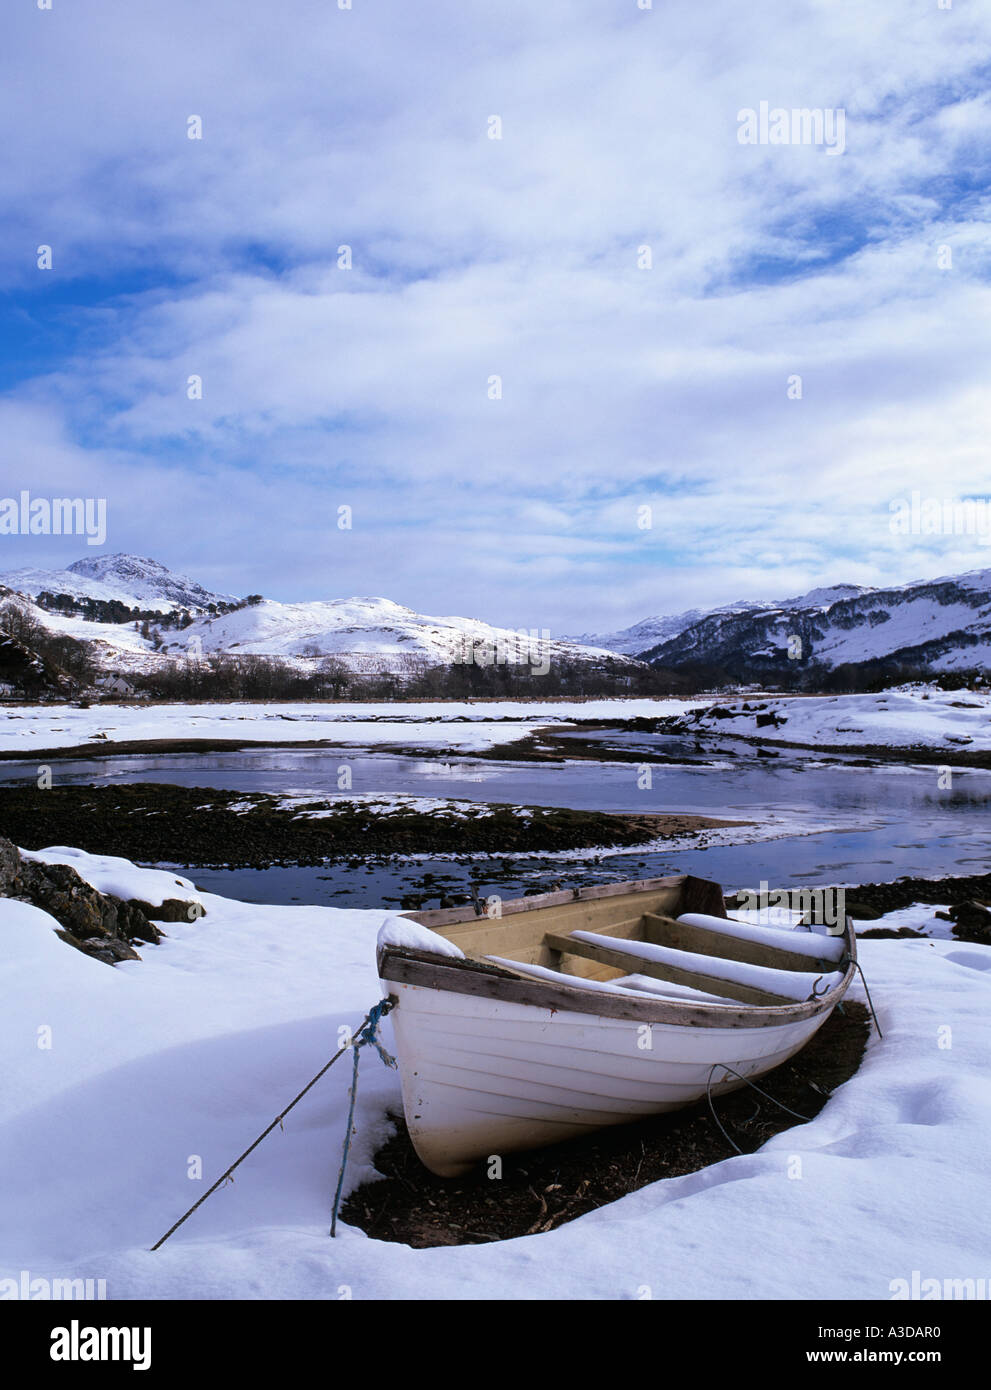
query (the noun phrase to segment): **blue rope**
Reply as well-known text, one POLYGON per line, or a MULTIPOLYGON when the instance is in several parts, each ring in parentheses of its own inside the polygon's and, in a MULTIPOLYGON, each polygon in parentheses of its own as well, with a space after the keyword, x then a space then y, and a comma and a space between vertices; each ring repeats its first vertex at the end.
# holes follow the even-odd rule
POLYGON ((353 1075, 350 1096, 350 1103, 342 1157, 334 1200, 330 1233, 331 1237, 336 1236, 336 1224, 353 1130, 353 1121, 357 1095, 360 1049, 370 1043, 374 1046, 385 1065, 396 1068, 396 1061, 383 1047, 376 1035, 378 1025, 382 1017, 393 1008, 393 1001, 387 998, 382 1000, 369 1011, 368 1020, 352 1040, 353 1060, 353 1075))

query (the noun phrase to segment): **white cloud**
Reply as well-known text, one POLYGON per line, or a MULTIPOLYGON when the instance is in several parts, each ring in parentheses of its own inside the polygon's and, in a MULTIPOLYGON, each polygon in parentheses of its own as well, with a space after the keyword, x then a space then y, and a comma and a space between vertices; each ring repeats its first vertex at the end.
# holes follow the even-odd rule
POLYGON ((13 15, 0 114, 13 131, 2 251, 9 286, 42 322, 58 311, 39 296, 34 246, 55 247, 54 300, 73 301, 67 277, 105 276, 108 299, 88 291, 73 342, 9 395, 8 490, 27 475, 111 496, 111 548, 145 551, 224 589, 257 588, 282 598, 381 592, 430 612, 466 608, 494 621, 577 630, 750 594, 772 596, 842 580, 891 582, 983 563, 985 551, 937 537, 926 547, 886 531, 888 500, 938 475, 941 493, 984 489, 987 201, 968 189, 988 103, 975 77, 986 52, 988 22, 972 12, 845 4, 626 8, 550 0, 485 7, 356 2, 352 12, 311 0, 281 10, 256 0, 155 0, 140 7, 108 0, 102 6, 13 15), (811 147, 741 147, 736 112, 761 102, 847 110, 847 153, 834 159, 811 147), (655 530, 637 530, 636 506, 655 507, 655 530), (339 504, 354 507, 354 531, 336 531, 339 504), (185 139, 189 114, 203 116, 204 140, 185 139), (190 374, 203 377, 203 400, 186 399, 190 374), (337 248, 352 246, 354 269, 336 269, 337 248), (491 114, 503 118, 502 141, 485 137, 491 114), (953 270, 938 268, 938 246, 953 247, 953 270), (786 398, 791 375, 802 376, 802 400, 786 398), (491 376, 502 377, 502 400, 487 397, 491 376), (646 243, 654 268, 636 268, 646 243))

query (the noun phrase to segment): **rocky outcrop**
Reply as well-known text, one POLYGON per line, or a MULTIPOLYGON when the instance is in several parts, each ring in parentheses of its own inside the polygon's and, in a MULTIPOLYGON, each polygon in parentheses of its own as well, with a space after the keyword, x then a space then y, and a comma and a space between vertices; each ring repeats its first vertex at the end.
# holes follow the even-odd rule
POLYGON ((991 909, 987 903, 970 899, 951 907, 945 912, 937 912, 937 916, 953 923, 953 935, 960 940, 991 946, 991 909))
POLYGON ((0 837, 0 897, 7 897, 30 903, 46 912, 60 924, 57 935, 68 944, 110 964, 126 959, 140 959, 133 942, 157 944, 164 934, 151 919, 152 913, 160 920, 189 920, 190 903, 171 900, 159 907, 99 892, 83 880, 75 869, 67 865, 41 863, 22 859, 15 845, 8 839, 0 837))

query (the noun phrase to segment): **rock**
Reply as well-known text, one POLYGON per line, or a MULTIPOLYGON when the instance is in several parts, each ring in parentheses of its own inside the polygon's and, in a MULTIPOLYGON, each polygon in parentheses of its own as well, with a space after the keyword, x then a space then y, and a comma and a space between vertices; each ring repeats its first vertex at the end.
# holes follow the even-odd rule
MULTIPOLYGON (((162 932, 150 922, 140 903, 121 900, 113 895, 100 893, 89 884, 69 865, 43 863, 33 860, 22 860, 11 840, 0 838, 0 895, 19 899, 42 909, 59 923, 57 934, 61 939, 110 964, 126 959, 141 959, 130 944, 134 939, 155 943, 161 939, 162 932)), ((181 903, 185 913, 190 905, 181 903)))
POLYGON ((15 845, 8 839, 0 836, 0 896, 14 896, 14 891, 12 886, 19 876, 21 864, 19 853, 15 845))
POLYGON ((893 939, 924 938, 924 933, 908 927, 902 927, 897 929, 889 928, 873 928, 858 934, 858 939, 864 938, 879 939, 893 939))
POLYGON ((950 915, 955 925, 953 934, 958 939, 981 944, 991 944, 991 911, 975 900, 969 900, 956 905, 950 909, 950 915))
POLYGON ((846 900, 845 905, 846 914, 858 921, 865 920, 878 920, 885 914, 881 911, 864 903, 853 900, 846 900))
POLYGON ((140 903, 134 900, 117 900, 118 934, 128 940, 139 940, 155 944, 160 942, 164 933, 149 920, 140 903))
POLYGON ((112 937, 118 933, 118 915, 115 900, 103 897, 82 880, 74 869, 66 865, 47 865, 25 860, 21 867, 19 895, 48 913, 81 941, 95 937, 112 937))
POLYGON ((140 960, 138 953, 127 943, 119 940, 109 939, 103 939, 96 937, 83 940, 77 943, 84 952, 111 965, 126 959, 140 960))
POLYGON ((187 922, 206 915, 206 911, 201 904, 182 899, 167 899, 160 905, 151 905, 141 900, 130 900, 133 906, 139 909, 147 919, 169 922, 187 922))

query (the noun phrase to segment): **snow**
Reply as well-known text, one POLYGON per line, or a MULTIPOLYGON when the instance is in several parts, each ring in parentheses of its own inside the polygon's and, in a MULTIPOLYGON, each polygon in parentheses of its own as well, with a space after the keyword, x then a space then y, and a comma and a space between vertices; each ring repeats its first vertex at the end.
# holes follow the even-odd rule
POLYGON ((682 914, 677 920, 722 935, 783 949, 811 957, 837 961, 844 954, 845 944, 842 937, 826 935, 816 931, 810 932, 791 930, 785 938, 782 929, 728 919, 722 919, 702 914, 682 914))
POLYGON ((56 846, 34 852, 19 850, 22 859, 48 864, 65 864, 73 868, 83 880, 98 891, 127 900, 138 900, 158 908, 169 898, 200 905, 200 897, 191 881, 170 871, 137 867, 130 861, 119 857, 95 855, 72 847, 56 846))
POLYGON ((704 612, 690 612, 671 617, 647 619, 621 632, 581 639, 634 655, 659 646, 662 665, 682 661, 687 657, 718 659, 719 652, 727 649, 750 658, 780 656, 790 633, 804 632, 809 644, 805 652, 818 662, 834 667, 845 662, 859 663, 903 653, 906 665, 917 665, 917 648, 931 642, 927 664, 934 670, 967 670, 991 662, 991 569, 878 589, 846 584, 816 588, 803 595, 772 602, 748 600, 704 612))
POLYGON ((464 953, 452 942, 417 923, 397 915, 388 918, 381 928, 377 938, 377 948, 381 949, 388 946, 432 952, 439 955, 461 959, 465 959, 464 953))
MULTIPOLYGON (((180 607, 191 608, 204 607, 210 602, 237 602, 233 595, 213 593, 185 576, 172 572, 155 560, 120 553, 112 555, 88 556, 61 570, 25 568, 0 573, 0 583, 34 598, 43 591, 108 601, 116 600, 134 608, 168 612, 180 607)), ((84 628, 92 628, 93 624, 84 624, 84 628)))
MULTIPOLYGON (((355 809, 372 816, 403 814, 442 815, 455 819, 482 819, 492 816, 496 809, 502 809, 521 819, 532 818, 531 808, 508 804, 501 806, 497 803, 482 803, 450 798, 432 798, 403 793, 355 793, 327 794, 290 789, 278 795, 271 802, 271 809, 292 811, 295 819, 318 819, 329 818, 355 809)), ((256 809, 257 803, 248 799, 227 804, 227 810, 237 814, 248 813, 256 809)))
MULTIPOLYGON (((689 731, 709 732, 721 738, 737 734, 769 743, 797 743, 819 748, 874 745, 902 749, 991 751, 991 693, 915 686, 894 688, 875 694, 852 694, 824 697, 761 695, 712 704, 710 699, 607 698, 591 700, 406 702, 220 702, 125 705, 99 704, 83 710, 69 704, 5 705, 0 720, 0 752, 29 754, 33 749, 68 748, 100 739, 111 749, 114 743, 171 739, 240 740, 262 744, 325 743, 354 748, 382 745, 442 749, 467 756, 516 741, 542 728, 566 727, 582 719, 601 721, 687 717, 689 731), (757 727, 757 714, 776 712, 782 724, 757 727), (712 709, 729 712, 718 719, 712 709)), ((470 772, 472 780, 497 775, 495 769, 470 772)), ((437 775, 449 776, 451 768, 438 762, 437 775)))
POLYGON ((761 743, 799 743, 820 748, 875 745, 901 749, 921 748, 954 750, 962 746, 978 751, 991 751, 991 692, 945 691, 932 687, 913 686, 889 689, 875 694, 849 694, 829 697, 773 696, 734 701, 719 706, 730 715, 717 718, 708 713, 690 723, 691 730, 704 729, 724 736, 736 734, 759 738, 761 743), (757 727, 757 715, 775 712, 784 723, 757 727))
POLYGON ((840 983, 843 974, 837 972, 826 974, 786 970, 712 957, 643 941, 615 938, 592 932, 578 930, 569 934, 575 940, 619 950, 644 960, 704 974, 709 977, 768 991, 796 1001, 808 1000, 815 994, 819 996, 840 983))
POLYGON ((634 974, 609 980, 598 980, 588 977, 576 977, 564 975, 559 971, 530 962, 524 962, 495 955, 485 955, 484 960, 515 972, 558 985, 577 986, 591 991, 634 996, 648 993, 669 998, 741 1007, 739 1001, 714 995, 686 986, 682 986, 645 976, 634 974))
MULTIPOLYGON (((344 1224, 333 1242, 326 1234, 348 1103, 350 1059, 333 1068, 211 1199, 154 1255, 151 1246, 339 1048, 339 1028, 354 1029, 379 995, 374 944, 388 912, 246 905, 203 893, 207 918, 171 925, 164 943, 112 969, 55 939, 43 912, 0 900, 0 931, 11 948, 0 955, 0 1165, 1 1277, 104 1277, 109 1298, 386 1299, 890 1299, 895 1279, 987 1276, 987 1209, 991 1193, 991 949, 944 940, 863 940, 859 952, 885 1037, 871 1039, 864 1063, 811 1123, 785 1131, 751 1155, 731 1157, 703 1171, 658 1182, 550 1232, 484 1245, 419 1250, 375 1240, 344 1224), (51 1048, 37 1045, 43 1027, 51 1028, 51 1048)), ((386 1112, 400 1108, 399 1078, 368 1049, 363 1053, 348 1189, 371 1173, 370 1156, 392 1129, 386 1112)), ((393 1051, 391 1021, 384 1020, 383 1041, 393 1051)), ((873 925, 901 925, 902 913, 873 925)))
POLYGON ((557 659, 623 666, 629 659, 612 651, 550 636, 546 629, 508 629, 469 617, 424 615, 384 597, 356 597, 286 603, 264 598, 225 614, 209 616, 207 605, 237 601, 230 595, 214 593, 152 559, 120 554, 85 558, 59 572, 27 568, 0 574, 0 582, 34 600, 42 591, 123 602, 129 607, 167 612, 183 607, 196 616, 190 627, 163 632, 164 645, 158 653, 150 639, 135 640, 131 624, 92 624, 78 619, 74 628, 62 626, 53 614, 32 604, 31 615, 48 627, 105 644, 94 653, 109 666, 130 671, 154 669, 168 659, 219 652, 280 658, 298 666, 332 655, 352 670, 403 673, 429 665, 474 662, 484 665, 526 662, 538 672, 557 659))
POLYGON ((567 724, 577 719, 655 718, 703 705, 704 701, 602 699, 585 701, 376 702, 348 702, 325 704, 290 702, 243 702, 177 703, 142 706, 102 704, 83 710, 67 704, 4 706, 0 720, 0 751, 27 753, 36 748, 70 747, 105 737, 109 747, 118 742, 167 739, 242 740, 267 744, 322 742, 361 747, 383 744, 446 748, 465 753, 481 751, 522 738, 540 726, 567 724))
POLYGON ((801 596, 778 600, 740 600, 709 610, 692 609, 675 615, 649 617, 625 629, 607 634, 584 634, 570 640, 609 649, 618 653, 636 656, 680 634, 709 618, 750 614, 771 613, 779 609, 827 608, 836 601, 856 597, 874 591, 851 584, 839 584, 834 586, 816 588, 801 596))

